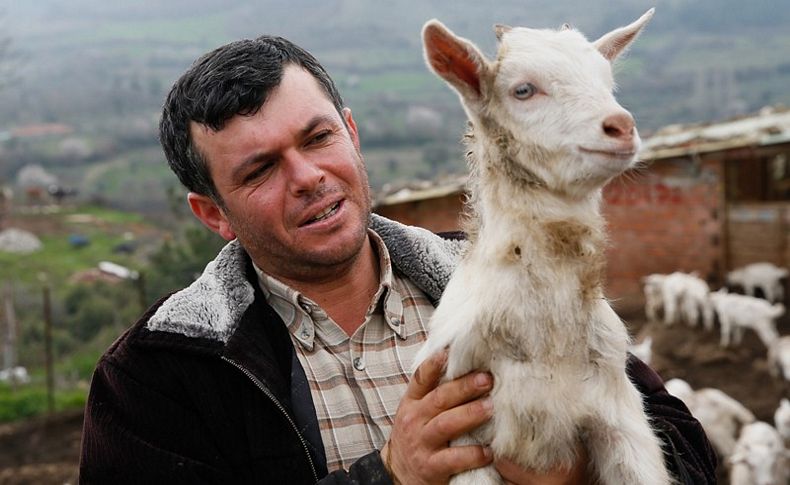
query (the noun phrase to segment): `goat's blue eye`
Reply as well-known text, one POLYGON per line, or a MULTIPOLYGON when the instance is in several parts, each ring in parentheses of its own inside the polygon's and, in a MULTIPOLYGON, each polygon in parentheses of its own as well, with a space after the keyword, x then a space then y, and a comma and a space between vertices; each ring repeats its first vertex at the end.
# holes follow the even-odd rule
POLYGON ((524 83, 515 87, 513 91, 514 97, 520 100, 525 100, 533 96, 537 91, 537 89, 534 84, 530 83, 524 83))

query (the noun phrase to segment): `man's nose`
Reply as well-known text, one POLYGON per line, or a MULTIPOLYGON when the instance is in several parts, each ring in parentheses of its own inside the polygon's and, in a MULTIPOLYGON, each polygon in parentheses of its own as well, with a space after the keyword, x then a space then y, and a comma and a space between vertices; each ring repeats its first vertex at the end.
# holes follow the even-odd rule
POLYGON ((305 156, 298 154, 291 154, 287 159, 287 163, 289 179, 289 189, 293 195, 299 196, 313 192, 325 182, 326 174, 319 164, 305 156))

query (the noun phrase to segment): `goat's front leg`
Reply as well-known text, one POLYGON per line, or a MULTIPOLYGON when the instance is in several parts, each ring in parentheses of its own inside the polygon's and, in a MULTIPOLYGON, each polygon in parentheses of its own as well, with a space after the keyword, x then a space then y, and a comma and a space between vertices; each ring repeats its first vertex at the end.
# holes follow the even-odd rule
POLYGON ((670 325, 674 324, 677 320, 678 306, 675 295, 665 292, 663 297, 664 301, 664 318, 665 324, 670 325))
POLYGON ((629 381, 620 387, 622 391, 611 409, 607 410, 605 415, 599 416, 600 420, 594 418, 587 432, 587 441, 588 451, 602 485, 638 484, 643 485, 667 485, 673 483, 664 462, 660 441, 649 424, 642 407, 641 396, 629 381))
MULTIPOLYGON (((483 340, 478 338, 470 337, 470 334, 458 337, 449 348, 448 358, 445 379, 458 377, 473 371, 488 370, 481 357, 485 350, 480 348, 483 340)), ((467 471, 453 476, 449 483, 453 485, 498 485, 503 483, 501 477, 492 464, 484 467, 467 471)), ((490 444, 478 438, 481 434, 490 434, 490 422, 474 432, 466 434, 451 442, 451 446, 478 445, 486 446, 490 444), (481 428, 486 428, 487 433, 481 428)))
POLYGON ((733 340, 733 341, 736 345, 740 345, 742 342, 743 335, 744 329, 742 328, 744 327, 739 324, 735 324, 735 325, 732 332, 733 340))
POLYGON ((720 312, 719 316, 721 331, 720 347, 728 347, 730 343, 730 334, 732 330, 732 323, 730 319, 724 312, 720 312))
POLYGON ((713 330, 714 326, 714 310, 708 302, 703 305, 703 322, 705 330, 709 331, 713 330))

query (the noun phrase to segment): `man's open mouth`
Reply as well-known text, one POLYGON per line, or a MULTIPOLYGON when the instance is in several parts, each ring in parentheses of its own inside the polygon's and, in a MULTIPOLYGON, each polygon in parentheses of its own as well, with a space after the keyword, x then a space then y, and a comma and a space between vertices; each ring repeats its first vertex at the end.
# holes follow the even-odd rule
POLYGON ((311 224, 325 219, 332 216, 335 212, 336 213, 340 206, 340 201, 339 201, 329 206, 312 218, 307 221, 306 224, 311 224))

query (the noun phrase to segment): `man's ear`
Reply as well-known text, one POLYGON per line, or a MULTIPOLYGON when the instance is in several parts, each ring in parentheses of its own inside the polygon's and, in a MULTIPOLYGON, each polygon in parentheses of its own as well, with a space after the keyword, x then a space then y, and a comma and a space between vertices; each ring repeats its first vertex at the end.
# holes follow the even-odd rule
POLYGON ((210 197, 192 192, 189 192, 187 197, 189 205, 193 213, 204 225, 227 241, 232 240, 236 238, 235 232, 231 228, 228 220, 223 211, 210 197))
POLYGON ((352 116, 351 108, 345 107, 342 111, 342 116, 343 116, 349 131, 351 137, 354 144, 358 151, 360 150, 360 142, 357 127, 352 116))

